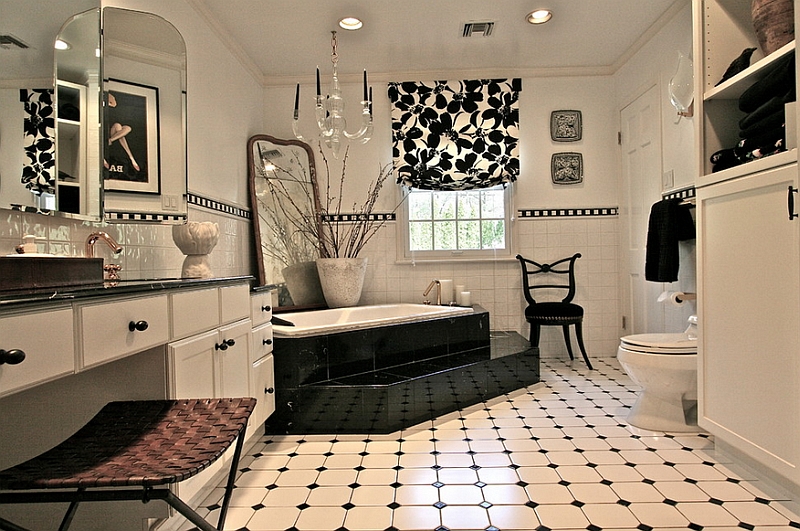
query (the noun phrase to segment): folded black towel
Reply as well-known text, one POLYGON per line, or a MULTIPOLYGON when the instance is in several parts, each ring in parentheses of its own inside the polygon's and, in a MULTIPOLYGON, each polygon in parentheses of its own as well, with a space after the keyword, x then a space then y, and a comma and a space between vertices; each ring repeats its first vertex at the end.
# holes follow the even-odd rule
POLYGON ((771 114, 764 117, 755 123, 751 124, 748 128, 739 131, 739 138, 747 138, 759 136, 780 130, 784 126, 785 120, 785 109, 781 107, 771 114))
POLYGON ((673 282, 678 280, 679 260, 679 253, 678 242, 695 238, 695 229, 693 219, 688 205, 681 205, 681 199, 667 199, 654 204, 651 209, 648 226, 646 250, 645 277, 647 281, 662 282, 673 282))
POLYGON ((754 112, 761 105, 774 96, 779 96, 787 93, 790 88, 795 85, 795 56, 794 51, 775 61, 773 68, 766 76, 749 87, 739 98, 739 109, 746 113, 754 112))
POLYGON ((761 105, 754 111, 748 114, 738 122, 740 129, 746 129, 753 125, 762 119, 776 112, 784 109, 785 104, 796 100, 795 90, 791 89, 788 93, 781 96, 774 96, 761 105))

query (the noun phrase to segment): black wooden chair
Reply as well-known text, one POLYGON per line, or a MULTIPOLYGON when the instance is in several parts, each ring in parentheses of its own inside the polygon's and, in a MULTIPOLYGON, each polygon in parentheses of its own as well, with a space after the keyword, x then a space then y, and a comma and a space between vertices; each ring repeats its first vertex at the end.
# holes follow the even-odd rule
POLYGON ((591 370, 592 366, 587 355, 582 338, 582 322, 585 310, 579 305, 572 302, 576 292, 575 271, 575 261, 582 256, 579 252, 572 256, 556 261, 550 264, 541 264, 518 255, 516 257, 520 262, 522 270, 523 292, 528 304, 525 313, 525 317, 530 326, 530 342, 532 347, 538 347, 539 343, 541 326, 561 326, 570 360, 574 360, 569 331, 571 325, 575 326, 577 341, 587 367, 591 370), (561 301, 551 302, 538 302, 534 296, 535 289, 549 292, 566 291, 566 295, 561 301), (566 281, 555 281, 551 275, 566 275, 566 281), (537 275, 542 275, 538 280, 542 283, 535 283, 533 277, 537 275))

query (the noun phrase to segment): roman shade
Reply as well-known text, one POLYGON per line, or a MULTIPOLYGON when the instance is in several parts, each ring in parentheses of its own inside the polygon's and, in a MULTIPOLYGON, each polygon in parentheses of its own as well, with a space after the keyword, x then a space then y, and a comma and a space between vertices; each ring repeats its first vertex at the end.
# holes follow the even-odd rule
POLYGON ((398 183, 411 188, 431 190, 465 190, 487 188, 515 181, 519 174, 519 113, 518 100, 522 85, 521 78, 476 80, 419 82, 394 82, 389 84, 388 93, 392 108, 393 156, 398 183))

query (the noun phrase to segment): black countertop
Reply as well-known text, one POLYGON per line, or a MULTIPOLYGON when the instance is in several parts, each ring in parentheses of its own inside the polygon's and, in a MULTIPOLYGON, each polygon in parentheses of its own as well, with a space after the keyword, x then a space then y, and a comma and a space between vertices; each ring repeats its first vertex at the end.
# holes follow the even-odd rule
POLYGON ((93 284, 50 288, 43 287, 0 291, 0 310, 45 303, 64 302, 86 298, 141 294, 163 290, 192 289, 238 284, 244 282, 249 282, 252 289, 255 279, 251 276, 238 276, 203 279, 197 278, 176 278, 136 279, 98 282, 93 284))

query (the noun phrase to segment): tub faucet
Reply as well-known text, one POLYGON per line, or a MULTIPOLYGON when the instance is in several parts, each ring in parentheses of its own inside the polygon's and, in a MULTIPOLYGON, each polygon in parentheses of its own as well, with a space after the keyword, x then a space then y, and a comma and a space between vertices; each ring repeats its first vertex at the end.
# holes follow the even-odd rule
MULTIPOLYGON (((441 306, 441 284, 439 280, 432 280, 422 295, 426 298, 435 285, 437 290, 436 304, 441 306)), ((423 304, 430 304, 429 300, 425 299, 423 304)))
POLYGON ((94 245, 98 239, 102 239, 113 251, 115 255, 122 252, 123 248, 107 233, 98 231, 90 234, 87 238, 85 245, 85 257, 90 258, 94 257, 94 245))

